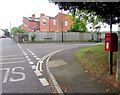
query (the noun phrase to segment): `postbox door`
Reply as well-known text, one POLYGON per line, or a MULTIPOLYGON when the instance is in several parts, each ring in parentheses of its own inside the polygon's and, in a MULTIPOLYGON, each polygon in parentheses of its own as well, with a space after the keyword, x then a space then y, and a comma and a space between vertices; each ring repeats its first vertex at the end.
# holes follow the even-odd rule
POLYGON ((110 36, 106 36, 105 39, 105 51, 110 52, 111 48, 111 41, 110 36))
POLYGON ((105 51, 108 52, 114 52, 118 50, 118 37, 116 33, 106 33, 105 36, 105 51))

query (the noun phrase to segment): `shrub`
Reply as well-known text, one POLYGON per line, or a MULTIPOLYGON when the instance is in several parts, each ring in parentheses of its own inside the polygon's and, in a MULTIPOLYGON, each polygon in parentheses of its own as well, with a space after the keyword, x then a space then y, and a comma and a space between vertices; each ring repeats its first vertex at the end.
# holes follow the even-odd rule
POLYGON ((30 36, 33 43, 35 40, 36 34, 34 33, 33 32, 30 36))

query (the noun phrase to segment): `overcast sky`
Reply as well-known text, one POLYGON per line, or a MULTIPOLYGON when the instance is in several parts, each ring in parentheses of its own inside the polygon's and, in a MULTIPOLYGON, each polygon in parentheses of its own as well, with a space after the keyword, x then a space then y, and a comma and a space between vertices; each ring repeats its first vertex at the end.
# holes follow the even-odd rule
MULTIPOLYGON (((0 29, 9 29, 10 31, 10 21, 11 23, 11 27, 15 27, 15 26, 17 27, 21 25, 22 23, 23 17, 29 17, 33 15, 31 14, 35 14, 37 18, 38 17, 40 16, 40 13, 44 13, 45 15, 52 16, 56 16, 58 12, 60 12, 59 8, 58 7, 58 6, 53 3, 49 3, 49 1, 47 0, 0 0, 0 29)), ((113 30, 116 31, 117 27, 115 27, 117 26, 113 27, 113 30)), ((63 12, 66 13, 68 12, 63 12)), ((108 29, 109 31, 109 26, 108 29)))
POLYGON ((37 15, 35 16, 38 17, 40 16, 40 13, 44 13, 44 14, 49 16, 53 16, 57 15, 58 11, 59 13, 60 11, 57 5, 53 4, 54 3, 49 3, 49 1, 47 0, 1 0, 0 3, 0 28, 3 29, 10 29, 10 21, 11 23, 11 27, 17 26, 17 27, 21 25, 22 23, 23 16, 24 17, 29 17, 33 14, 37 15))

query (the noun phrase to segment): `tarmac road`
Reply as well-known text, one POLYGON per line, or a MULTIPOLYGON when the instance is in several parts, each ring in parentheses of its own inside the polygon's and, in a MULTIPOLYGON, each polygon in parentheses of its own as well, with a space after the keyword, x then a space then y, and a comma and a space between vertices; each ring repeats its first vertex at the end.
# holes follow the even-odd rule
POLYGON ((2 55, 0 59, 1 60, 0 67, 3 67, 1 68, 0 69, 0 73, 2 73, 2 75, 1 74, 0 77, 2 76, 2 89, 2 93, 52 93, 52 91, 48 81, 45 64, 43 64, 43 72, 36 72, 35 68, 39 59, 44 56, 52 52, 62 49, 66 49, 78 47, 83 47, 92 45, 96 45, 96 43, 19 43, 19 44, 14 41, 14 40, 10 38, 6 38, 4 39, 0 39, 0 44, 2 48, 2 55))

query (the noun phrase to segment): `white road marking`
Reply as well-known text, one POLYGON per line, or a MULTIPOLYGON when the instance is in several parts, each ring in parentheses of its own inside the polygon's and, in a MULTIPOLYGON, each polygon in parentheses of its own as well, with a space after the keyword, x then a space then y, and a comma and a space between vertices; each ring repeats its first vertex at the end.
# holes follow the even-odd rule
POLYGON ((37 76, 42 76, 42 74, 38 71, 34 71, 34 72, 36 75, 37 76))
POLYGON ((29 58, 29 56, 26 56, 26 58, 29 58))
POLYGON ((50 53, 47 55, 42 57, 37 63, 36 67, 36 71, 38 71, 38 67, 40 63, 40 72, 44 71, 42 69, 43 60, 44 61, 47 57, 51 56, 56 53, 63 51, 65 49, 61 49, 63 50, 60 50, 50 53))
POLYGON ((4 65, 5 64, 17 63, 22 63, 27 61, 17 61, 15 62, 6 62, 2 63, 4 62, 0 63, 0 64, 4 65))
POLYGON ((19 56, 21 55, 9 55, 7 56, 0 56, 0 57, 4 58, 5 57, 21 57, 23 55, 19 56))
POLYGON ((30 52, 32 51, 30 49, 26 49, 30 52))
POLYGON ((34 57, 37 57, 35 54, 34 57))
POLYGON ((36 60, 40 60, 40 58, 36 58, 36 60))
MULTIPOLYGON (((18 44, 18 45, 22 51, 25 56, 26 54, 26 59, 30 62, 28 63, 32 65, 31 66, 32 69, 36 69, 36 71, 33 72, 37 75, 35 76, 41 76, 43 75, 39 72, 42 71, 42 66, 41 66, 43 62, 43 60, 49 56, 50 54, 46 56, 43 57, 43 59, 38 58, 30 49, 27 49, 38 61, 39 59, 38 63, 39 65, 40 60, 41 62, 40 67, 40 71, 37 70, 38 65, 37 64, 37 67, 34 65, 31 64, 35 64, 31 61, 32 60, 28 57, 30 56, 27 56, 27 54, 23 51, 22 47, 18 44)), ((48 86, 49 85, 48 81, 44 78, 40 78, 42 79, 39 79, 43 86, 48 86)), ((15 69, 11 72, 15 73, 16 74, 21 74, 22 75, 22 78, 19 80, 24 80, 22 79, 23 77, 22 73, 23 75, 24 73, 17 72, 13 72, 15 71, 15 69)), ((20 79, 16 80, 12 78, 10 78, 10 81, 20 81, 18 80, 20 79)), ((21 69, 22 69, 22 68, 21 67, 21 69)))
POLYGON ((23 55, 28 55, 26 53, 23 55))
POLYGON ((29 61, 32 59, 27 59, 29 61))
POLYGON ((35 55, 33 52, 32 55, 35 55))
POLYGON ((26 49, 32 54, 34 54, 30 49, 26 49))
POLYGON ((21 72, 17 72, 14 70, 19 69, 24 70, 24 68, 22 67, 16 67, 12 69, 11 73, 17 75, 21 75, 21 78, 15 79, 12 77, 9 79, 9 81, 14 82, 25 80, 26 78, 25 74, 21 72))
POLYGON ((27 56, 27 54, 23 54, 26 56, 27 56))
POLYGON ((4 69, 0 69, 1 70, 6 70, 5 77, 4 75, 3 83, 6 83, 7 81, 10 70, 10 68, 2 68, 4 69))
POLYGON ((20 59, 24 59, 24 57, 21 57, 17 58, 8 58, 0 59, 1 60, 9 60, 20 59))
POLYGON ((34 64, 31 60, 29 63, 30 64, 34 64))
POLYGON ((40 78, 42 79, 39 79, 43 86, 48 86, 49 84, 47 80, 44 78, 40 78))
POLYGON ((31 65, 32 70, 33 69, 36 69, 36 66, 35 65, 31 65))

